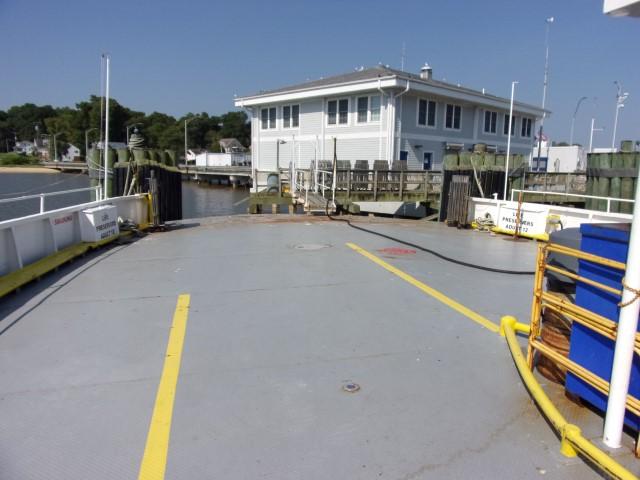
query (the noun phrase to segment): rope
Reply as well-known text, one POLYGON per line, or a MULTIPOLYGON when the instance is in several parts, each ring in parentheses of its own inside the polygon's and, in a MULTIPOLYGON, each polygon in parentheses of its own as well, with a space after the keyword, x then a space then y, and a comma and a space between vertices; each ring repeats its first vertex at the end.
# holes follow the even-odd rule
POLYGON ((461 266, 474 269, 496 273, 514 275, 534 275, 536 271, 519 271, 489 267, 466 262, 449 257, 430 249, 387 235, 367 229, 363 227, 352 224, 350 220, 347 219, 335 218, 329 214, 329 200, 327 200, 325 211, 326 216, 333 221, 341 221, 346 223, 352 228, 402 244, 430 254, 445 261, 461 266))
POLYGON ((640 298, 640 289, 637 289, 633 288, 626 284, 625 279, 626 278, 623 278, 621 284, 622 282, 623 290, 631 291, 634 295, 633 299, 632 297, 628 302, 622 302, 622 299, 618 304, 619 307, 623 308, 630 305, 640 298))

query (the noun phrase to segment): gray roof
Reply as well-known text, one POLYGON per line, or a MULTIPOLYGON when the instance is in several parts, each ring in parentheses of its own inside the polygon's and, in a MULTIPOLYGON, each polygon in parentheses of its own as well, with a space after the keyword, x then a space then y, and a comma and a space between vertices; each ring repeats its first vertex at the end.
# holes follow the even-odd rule
MULTIPOLYGON (((247 96, 242 98, 251 98, 271 95, 276 94, 318 89, 318 88, 371 80, 394 77, 415 82, 469 94, 482 96, 486 98, 509 103, 511 99, 501 97, 477 90, 433 79, 423 79, 417 74, 398 70, 382 65, 377 66, 343 74, 328 77, 271 90, 261 91, 256 94, 247 96)), ((540 107, 520 102, 514 102, 515 105, 524 106, 542 111, 540 107)))

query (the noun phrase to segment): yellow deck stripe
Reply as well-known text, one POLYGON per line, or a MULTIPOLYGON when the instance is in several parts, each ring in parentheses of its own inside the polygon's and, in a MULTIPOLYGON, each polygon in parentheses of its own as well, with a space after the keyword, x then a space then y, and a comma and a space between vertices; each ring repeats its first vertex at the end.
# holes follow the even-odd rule
POLYGON ((143 458, 141 463, 138 480, 164 480, 166 466, 172 416, 175 395, 188 316, 190 301, 190 294, 179 295, 174 315, 167 347, 164 365, 157 393, 143 458))
POLYGON ((442 293, 427 285, 408 274, 391 265, 378 257, 372 254, 355 244, 347 242, 347 246, 399 277, 427 294, 470 319, 493 332, 497 333, 500 327, 495 323, 489 320, 483 316, 471 310, 465 306, 448 297, 442 293))

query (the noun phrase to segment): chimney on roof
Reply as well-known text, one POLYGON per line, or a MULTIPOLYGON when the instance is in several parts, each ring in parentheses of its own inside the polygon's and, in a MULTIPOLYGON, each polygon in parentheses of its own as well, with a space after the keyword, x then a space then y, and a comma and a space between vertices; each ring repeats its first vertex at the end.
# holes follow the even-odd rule
POLYGON ((425 63, 423 67, 420 70, 420 78, 425 80, 429 80, 432 79, 432 69, 429 65, 428 63, 425 63))

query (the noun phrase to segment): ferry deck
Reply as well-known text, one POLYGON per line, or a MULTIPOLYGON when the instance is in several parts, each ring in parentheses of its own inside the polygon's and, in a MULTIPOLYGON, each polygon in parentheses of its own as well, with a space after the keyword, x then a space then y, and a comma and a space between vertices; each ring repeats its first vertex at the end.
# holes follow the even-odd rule
MULTIPOLYGON (((8 479, 118 479, 141 478, 194 479, 456 479, 587 479, 601 476, 581 459, 561 456, 558 439, 525 390, 503 338, 496 333, 501 316, 509 314, 528 324, 534 277, 493 273, 458 266, 324 217, 243 216, 183 221, 171 230, 103 248, 63 267, 0 301, 0 477, 8 479)), ((515 242, 477 231, 460 231, 429 222, 358 218, 367 228, 416 243, 464 261, 513 270, 534 270, 535 241, 515 242)), ((540 379, 594 443, 601 437, 602 419, 564 400, 560 390, 540 379)), ((636 473, 640 470, 628 447, 612 454, 636 473)))

